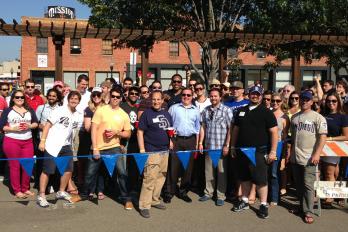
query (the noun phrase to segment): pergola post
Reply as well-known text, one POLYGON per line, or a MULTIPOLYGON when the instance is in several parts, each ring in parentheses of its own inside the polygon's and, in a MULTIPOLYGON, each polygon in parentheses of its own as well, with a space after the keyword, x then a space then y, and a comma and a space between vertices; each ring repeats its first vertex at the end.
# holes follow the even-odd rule
POLYGON ((224 72, 224 68, 226 67, 227 61, 227 48, 222 48, 220 49, 219 50, 219 78, 218 78, 221 83, 227 81, 226 78, 226 74, 224 72))
POLYGON ((292 81, 292 82, 295 87, 297 91, 301 89, 301 75, 300 58, 301 58, 300 54, 297 54, 293 56, 291 62, 292 81))
POLYGON ((65 42, 65 36, 63 35, 53 35, 52 39, 55 46, 55 80, 59 81, 63 81, 63 62, 62 58, 63 54, 62 49, 65 42))
POLYGON ((149 50, 147 46, 143 46, 141 50, 141 64, 142 74, 141 85, 146 85, 147 76, 149 63, 149 50))

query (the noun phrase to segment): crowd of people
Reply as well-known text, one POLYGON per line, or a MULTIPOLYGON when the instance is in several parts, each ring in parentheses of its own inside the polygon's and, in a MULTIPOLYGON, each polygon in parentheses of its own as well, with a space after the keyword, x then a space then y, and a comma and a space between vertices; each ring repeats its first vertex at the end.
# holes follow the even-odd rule
MULTIPOLYGON (((36 160, 34 173, 34 187, 38 190, 37 203, 41 208, 50 207, 45 195, 56 191, 56 197, 73 203, 83 200, 92 200, 95 196, 100 200, 105 199, 105 191, 112 186, 118 189, 117 195, 126 210, 132 210, 136 201, 141 216, 149 219, 151 207, 164 210, 174 196, 188 203, 193 202, 188 193, 192 191, 199 194, 201 202, 214 200, 216 206, 223 206, 226 200, 234 201, 232 211, 239 212, 246 210, 259 199, 260 205, 256 215, 261 218, 269 218, 268 207, 279 205, 282 196, 287 195, 290 184, 295 187, 300 203, 299 208, 292 210, 302 214, 305 223, 313 223, 314 191, 314 181, 319 179, 333 181, 345 178, 346 159, 337 157, 320 157, 326 141, 348 141, 348 84, 342 80, 334 84, 330 79, 322 82, 316 77, 313 85, 299 90, 288 84, 276 92, 265 90, 259 82, 247 87, 240 81, 221 83, 215 79, 207 86, 199 79, 190 79, 187 86, 183 86, 183 79, 178 73, 172 76, 169 90, 163 90, 161 82, 156 80, 149 86, 135 86, 132 79, 126 77, 120 85, 109 77, 97 87, 88 88, 89 78, 83 74, 78 77, 76 91, 60 81, 54 82, 54 87, 44 96, 36 89, 34 80, 25 80, 24 89, 15 89, 9 95, 9 84, 0 84, 0 123, 2 146, 2 153, 8 158, 44 157, 36 160), (111 154, 118 154, 115 172, 110 178, 101 157, 111 154), (122 154, 149 153, 143 172, 139 172, 134 156, 122 154), (59 170, 62 175, 58 175, 54 157, 69 158, 66 170, 59 170), (241 148, 255 148, 255 165, 244 155, 241 148), (213 165, 208 150, 222 150, 217 165, 213 165), (176 154, 187 150, 188 164, 185 168, 176 154), (280 141, 284 142, 281 148, 277 147, 280 141)), ((8 160, 8 166, 1 162, 0 170, 9 176, 10 188, 15 197, 23 199, 35 195, 30 189, 30 177, 16 160, 8 160)), ((334 203, 334 199, 323 199, 324 206, 329 207, 334 203)))

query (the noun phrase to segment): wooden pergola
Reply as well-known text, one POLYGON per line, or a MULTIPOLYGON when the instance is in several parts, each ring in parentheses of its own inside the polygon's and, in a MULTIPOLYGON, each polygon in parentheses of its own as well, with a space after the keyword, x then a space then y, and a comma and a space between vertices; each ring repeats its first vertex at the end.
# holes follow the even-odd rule
MULTIPOLYGON (((145 49, 141 49, 142 53, 142 70, 143 76, 146 76, 148 69, 148 54, 149 50, 146 47, 150 41, 176 41, 199 42, 207 42, 217 44, 218 48, 227 47, 225 41, 236 41, 240 43, 269 44, 267 45, 295 44, 301 42, 309 42, 314 45, 323 45, 348 46, 348 35, 305 35, 283 34, 265 34, 234 32, 210 32, 188 31, 148 30, 117 28, 119 29, 109 28, 102 28, 94 27, 90 24, 82 25, 77 23, 65 22, 45 24, 40 21, 31 24, 28 20, 24 23, 19 24, 15 19, 10 25, 0 18, 0 36, 22 36, 45 37, 52 37, 56 48, 56 79, 62 80, 63 71, 62 62, 62 48, 65 38, 88 38, 111 39, 127 42, 136 42, 139 44, 143 43, 145 49)), ((292 58, 292 72, 294 85, 298 88, 301 86, 300 71, 300 56, 292 58)), ((226 61, 223 53, 220 56, 220 71, 224 66, 226 61)))

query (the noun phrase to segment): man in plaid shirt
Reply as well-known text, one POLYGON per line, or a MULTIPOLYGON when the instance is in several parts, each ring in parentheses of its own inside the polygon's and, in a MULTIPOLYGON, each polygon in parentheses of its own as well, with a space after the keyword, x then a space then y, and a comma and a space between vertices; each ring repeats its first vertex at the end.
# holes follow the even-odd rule
MULTIPOLYGON (((205 108, 202 113, 202 118, 199 139, 199 150, 203 152, 203 139, 204 141, 204 149, 222 149, 222 155, 219 160, 218 164, 217 181, 217 198, 216 205, 221 206, 224 204, 227 178, 227 163, 225 159, 229 151, 230 133, 230 129, 233 118, 232 110, 228 107, 222 104, 222 94, 220 90, 214 88, 210 90, 209 94, 211 105, 205 108)), ((214 170, 212 165, 212 161, 208 154, 205 157, 205 174, 206 180, 205 195, 198 200, 202 201, 206 201, 212 198, 216 181, 214 177, 214 170)))

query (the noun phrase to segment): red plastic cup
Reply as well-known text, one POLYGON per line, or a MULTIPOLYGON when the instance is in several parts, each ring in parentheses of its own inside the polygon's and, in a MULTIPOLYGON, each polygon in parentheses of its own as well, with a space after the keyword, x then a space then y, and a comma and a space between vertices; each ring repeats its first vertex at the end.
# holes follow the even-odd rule
POLYGON ((174 137, 175 133, 175 129, 172 127, 170 127, 166 129, 167 131, 168 136, 170 137, 174 137))
POLYGON ((22 122, 19 124, 20 129, 21 128, 25 127, 26 123, 22 122))
POLYGON ((138 129, 139 125, 139 121, 135 121, 134 124, 135 128, 138 129))
POLYGON ((111 131, 111 129, 105 129, 104 131, 104 135, 107 139, 109 136, 108 135, 111 131))

